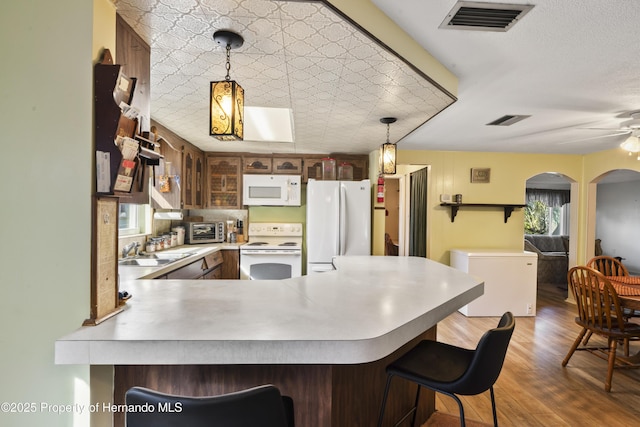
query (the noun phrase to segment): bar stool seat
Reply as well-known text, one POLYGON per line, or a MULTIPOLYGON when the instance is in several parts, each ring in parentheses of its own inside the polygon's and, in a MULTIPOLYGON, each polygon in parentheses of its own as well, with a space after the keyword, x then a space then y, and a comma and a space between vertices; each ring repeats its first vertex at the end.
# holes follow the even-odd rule
POLYGON ((133 387, 126 392, 125 397, 126 404, 132 408, 141 408, 141 410, 128 411, 126 415, 126 427, 173 427, 177 426, 200 427, 222 426, 227 427, 294 427, 293 408, 293 403, 290 398, 281 395, 279 389, 272 385, 264 385, 223 395, 200 397, 182 396, 167 394, 141 387, 133 387), (154 410, 142 410, 149 407, 154 410))
POLYGON ((382 427, 385 407, 391 381, 394 376, 400 377, 418 384, 414 407, 403 418, 407 417, 413 413, 411 425, 414 427, 421 386, 452 397, 458 403, 460 414, 461 426, 465 427, 464 410, 461 400, 455 395, 476 395, 490 389, 494 423, 498 426, 493 386, 501 371, 506 353, 515 325, 515 318, 511 312, 507 312, 501 318, 497 327, 486 332, 480 340, 475 350, 470 350, 440 342, 428 340, 422 341, 412 349, 387 367, 387 381, 377 427, 382 427))

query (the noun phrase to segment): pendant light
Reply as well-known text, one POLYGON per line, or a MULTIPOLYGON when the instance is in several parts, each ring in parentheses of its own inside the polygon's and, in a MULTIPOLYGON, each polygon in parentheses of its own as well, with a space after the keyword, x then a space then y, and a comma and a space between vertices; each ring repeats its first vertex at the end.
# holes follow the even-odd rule
POLYGON ((394 123, 398 120, 394 117, 385 117, 380 119, 380 122, 387 125, 387 134, 386 143, 382 144, 380 148, 380 174, 396 174, 396 148, 395 144, 390 143, 390 124, 394 123))
POLYGON ((230 31, 222 30, 215 32, 213 36, 214 41, 220 45, 225 46, 226 50, 226 73, 225 80, 221 81, 212 81, 210 84, 210 135, 222 141, 230 141, 243 140, 244 110, 244 90, 237 82, 230 79, 230 52, 232 48, 237 48, 242 46, 244 41, 240 35, 230 31))

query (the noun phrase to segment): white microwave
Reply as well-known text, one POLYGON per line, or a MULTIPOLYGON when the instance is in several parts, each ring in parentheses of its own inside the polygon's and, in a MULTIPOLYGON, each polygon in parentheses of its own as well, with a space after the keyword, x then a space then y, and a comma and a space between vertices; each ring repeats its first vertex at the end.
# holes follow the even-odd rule
POLYGON ((245 174, 243 177, 243 205, 280 206, 301 206, 301 175, 269 175, 245 174))

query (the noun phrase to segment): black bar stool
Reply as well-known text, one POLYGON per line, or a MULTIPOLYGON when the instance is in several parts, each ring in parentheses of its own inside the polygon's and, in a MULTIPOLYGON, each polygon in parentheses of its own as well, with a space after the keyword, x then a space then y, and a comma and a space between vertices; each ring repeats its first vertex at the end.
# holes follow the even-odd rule
POLYGON ((421 386, 452 397, 459 406, 461 426, 465 426, 464 410, 461 400, 455 395, 476 395, 490 389, 494 423, 494 427, 498 425, 493 386, 501 371, 506 353, 515 325, 515 318, 511 312, 506 312, 501 318, 497 327, 486 332, 480 340, 475 350, 466 349, 435 341, 425 340, 395 361, 386 368, 387 380, 377 427, 382 427, 385 407, 391 381, 395 375, 418 384, 414 407, 401 418, 404 419, 413 412, 411 425, 414 427, 421 386))
POLYGON ((179 425, 193 427, 209 427, 213 426, 236 427, 294 427, 293 410, 293 404, 290 398, 281 396, 280 391, 274 385, 264 385, 249 389, 217 396, 199 397, 190 397, 167 394, 141 387, 133 387, 126 392, 125 397, 127 408, 133 408, 126 415, 126 427, 171 427, 179 425))

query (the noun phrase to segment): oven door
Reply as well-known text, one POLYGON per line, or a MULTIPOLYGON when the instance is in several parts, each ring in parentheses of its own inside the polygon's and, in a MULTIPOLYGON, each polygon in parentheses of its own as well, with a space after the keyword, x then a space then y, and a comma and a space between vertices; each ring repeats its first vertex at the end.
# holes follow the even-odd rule
POLYGON ((247 249, 241 249, 240 256, 240 278, 246 280, 278 280, 301 276, 301 251, 297 250, 269 250, 247 249))

